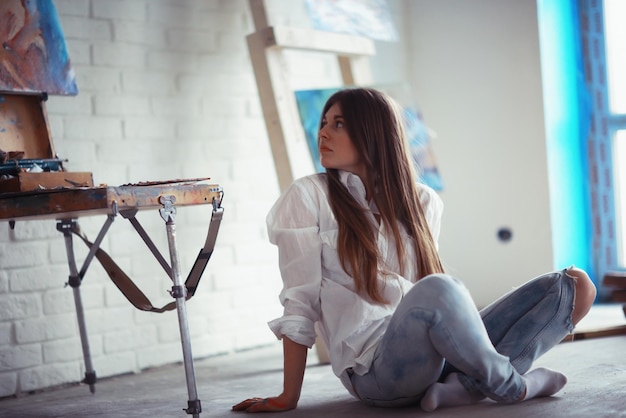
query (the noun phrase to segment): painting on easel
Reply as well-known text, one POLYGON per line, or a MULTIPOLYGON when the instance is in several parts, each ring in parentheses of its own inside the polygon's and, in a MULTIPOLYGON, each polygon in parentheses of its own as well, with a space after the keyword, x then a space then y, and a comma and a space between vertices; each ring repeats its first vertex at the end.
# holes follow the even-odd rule
MULTIPOLYGON (((418 175, 418 180, 438 191, 444 188, 430 140, 433 134, 424 123, 421 113, 415 109, 415 106, 408 105, 401 102, 402 106, 405 130, 411 153, 418 175)), ((307 143, 317 173, 326 171, 321 165, 317 141, 321 113, 328 98, 340 88, 327 88, 325 89, 301 90, 295 93, 301 123, 304 130, 307 143)), ((393 97, 393 93, 387 92, 393 97)), ((388 90, 393 88, 381 89, 388 90)))
POLYGON ((59 18, 52 0, 0 0, 0 40, 2 44, 0 51, 0 91, 22 93, 43 93, 63 95, 76 95, 78 91, 73 70, 72 70, 59 18))
POLYGON ((386 0, 306 0, 307 9, 315 29, 361 36, 380 41, 397 41, 398 35, 386 0))

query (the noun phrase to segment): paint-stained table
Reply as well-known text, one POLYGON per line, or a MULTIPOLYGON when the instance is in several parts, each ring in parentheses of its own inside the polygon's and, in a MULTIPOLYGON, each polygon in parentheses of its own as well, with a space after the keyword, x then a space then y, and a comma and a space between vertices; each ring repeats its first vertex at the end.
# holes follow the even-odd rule
POLYGON ((80 289, 80 285, 90 263, 95 257, 102 263, 114 282, 133 305, 142 310, 158 312, 173 309, 177 309, 189 399, 185 411, 195 418, 201 413, 201 405, 197 395, 185 301, 192 296, 213 250, 223 212, 222 204, 223 192, 221 185, 207 183, 208 178, 200 179, 178 180, 132 184, 113 187, 67 188, 26 192, 0 194, 0 220, 7 220, 14 229, 16 221, 43 219, 53 219, 57 221, 57 229, 64 235, 70 272, 68 284, 73 288, 75 304, 85 363, 85 380, 91 391, 95 391, 96 376, 92 363, 80 289), (172 280, 173 284, 171 295, 176 301, 162 308, 154 308, 150 303, 100 247, 102 241, 113 221, 118 216, 128 219, 172 280), (210 205, 212 212, 206 240, 185 282, 182 281, 176 242, 175 219, 177 206, 210 205), (171 265, 162 256, 135 216, 137 211, 158 210, 161 217, 165 221, 171 265), (92 243, 81 233, 78 224, 78 218, 98 215, 107 217, 96 239, 92 243), (89 251, 79 272, 75 259, 72 234, 77 235, 87 243, 89 251))

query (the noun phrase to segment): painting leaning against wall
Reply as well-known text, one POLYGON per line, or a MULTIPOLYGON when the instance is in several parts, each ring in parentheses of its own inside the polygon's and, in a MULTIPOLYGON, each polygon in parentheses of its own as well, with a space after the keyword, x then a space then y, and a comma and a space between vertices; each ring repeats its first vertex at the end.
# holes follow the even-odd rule
POLYGON ((0 41, 3 45, 0 49, 0 91, 22 93, 43 93, 63 95, 76 95, 78 91, 73 70, 72 70, 59 18, 52 0, 0 0, 0 41))

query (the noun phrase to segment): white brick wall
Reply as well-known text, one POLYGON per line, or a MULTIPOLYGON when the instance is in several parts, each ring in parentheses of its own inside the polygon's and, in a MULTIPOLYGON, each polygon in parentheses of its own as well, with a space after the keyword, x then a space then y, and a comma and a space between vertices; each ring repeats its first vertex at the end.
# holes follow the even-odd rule
MULTIPOLYGON (((225 188, 225 214, 213 257, 205 271, 197 295, 187 304, 194 356, 198 358, 260 346, 276 340, 265 324, 282 312, 277 297, 281 287, 276 249, 267 242, 264 216, 280 193, 244 36, 254 31, 247 0, 55 0, 79 87, 78 97, 50 96, 47 106, 54 145, 59 156, 69 159, 69 170, 93 172, 95 184, 117 185, 132 182, 208 176, 225 188)), ((63 238, 51 220, 17 222, 14 230, 0 222, 0 397, 81 380, 85 374, 71 287, 64 287, 69 272, 63 238)), ((81 288, 94 367, 99 378, 181 361, 182 357, 176 313, 154 314, 135 310, 110 281, 95 259, 89 268, 81 288)), ((157 306, 172 301, 166 292, 172 284, 127 220, 119 218, 113 224, 102 245, 157 306)), ((190 207, 177 210, 177 239, 184 278, 205 240, 210 214, 210 207, 190 207)), ((311 55, 293 54, 303 62, 287 62, 296 89, 340 84, 334 61, 311 55)), ((137 215, 165 257, 169 259, 164 223, 156 212, 137 215)), ((304 15, 303 9, 295 10, 293 0, 269 1, 273 24, 293 24, 304 15)), ((91 217, 80 219, 82 230, 94 240, 105 217, 91 217)), ((80 269, 87 250, 78 239, 73 240, 80 269)))
MULTIPOLYGON (((213 258, 206 269, 196 296, 187 304, 194 356, 204 357, 267 344, 275 340, 265 323, 281 313, 277 298, 280 286, 275 249, 267 242, 263 217, 279 193, 245 38, 254 29, 246 0, 55 0, 79 87, 78 97, 50 96, 47 105, 54 144, 58 155, 69 160, 69 170, 93 172, 94 182, 114 185, 141 181, 208 176, 225 188, 225 215, 213 258)), ((62 234, 56 231, 54 220, 17 222, 13 231, 6 222, 0 225, 0 397, 81 380, 84 368, 71 287, 64 288, 69 273, 62 234)), ((161 315, 136 311, 112 284, 96 260, 91 265, 81 287, 94 366, 99 378, 180 361, 182 354, 175 311, 161 315)), ((165 292, 172 284, 127 220, 120 218, 113 223, 103 246, 156 304, 164 304, 172 300, 165 292)), ((205 240, 210 214, 209 206, 178 209, 177 237, 184 278, 205 240)), ((157 212, 140 214, 139 218, 165 256, 169 260, 164 224, 157 212)), ((94 240, 105 217, 81 218, 81 227, 94 240)), ((76 238, 74 244, 80 269, 86 249, 76 238)))

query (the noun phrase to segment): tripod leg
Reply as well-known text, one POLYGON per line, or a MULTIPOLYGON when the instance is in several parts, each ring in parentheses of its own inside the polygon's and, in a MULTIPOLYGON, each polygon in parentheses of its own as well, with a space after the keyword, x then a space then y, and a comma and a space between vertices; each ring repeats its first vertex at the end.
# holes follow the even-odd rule
POLYGON ((180 266, 176 244, 176 232, 174 219, 175 215, 175 208, 172 206, 175 200, 173 196, 160 198, 164 208, 160 210, 162 216, 166 223, 167 236, 171 262, 172 279, 174 283, 171 294, 175 298, 179 325, 188 394, 188 408, 184 409, 188 414, 193 415, 193 418, 199 418, 201 410, 201 403, 197 395, 196 383, 190 339, 186 306, 186 289, 182 281, 180 266))
POLYGON ((91 357, 83 305, 80 289, 81 279, 79 275, 74 254, 73 243, 71 229, 75 223, 75 220, 60 220, 57 224, 57 229, 64 234, 65 243, 70 273, 68 284, 72 287, 78 324, 81 340, 83 354, 85 365, 85 377, 84 382, 89 385, 91 393, 95 393, 96 374, 93 366, 91 357))

